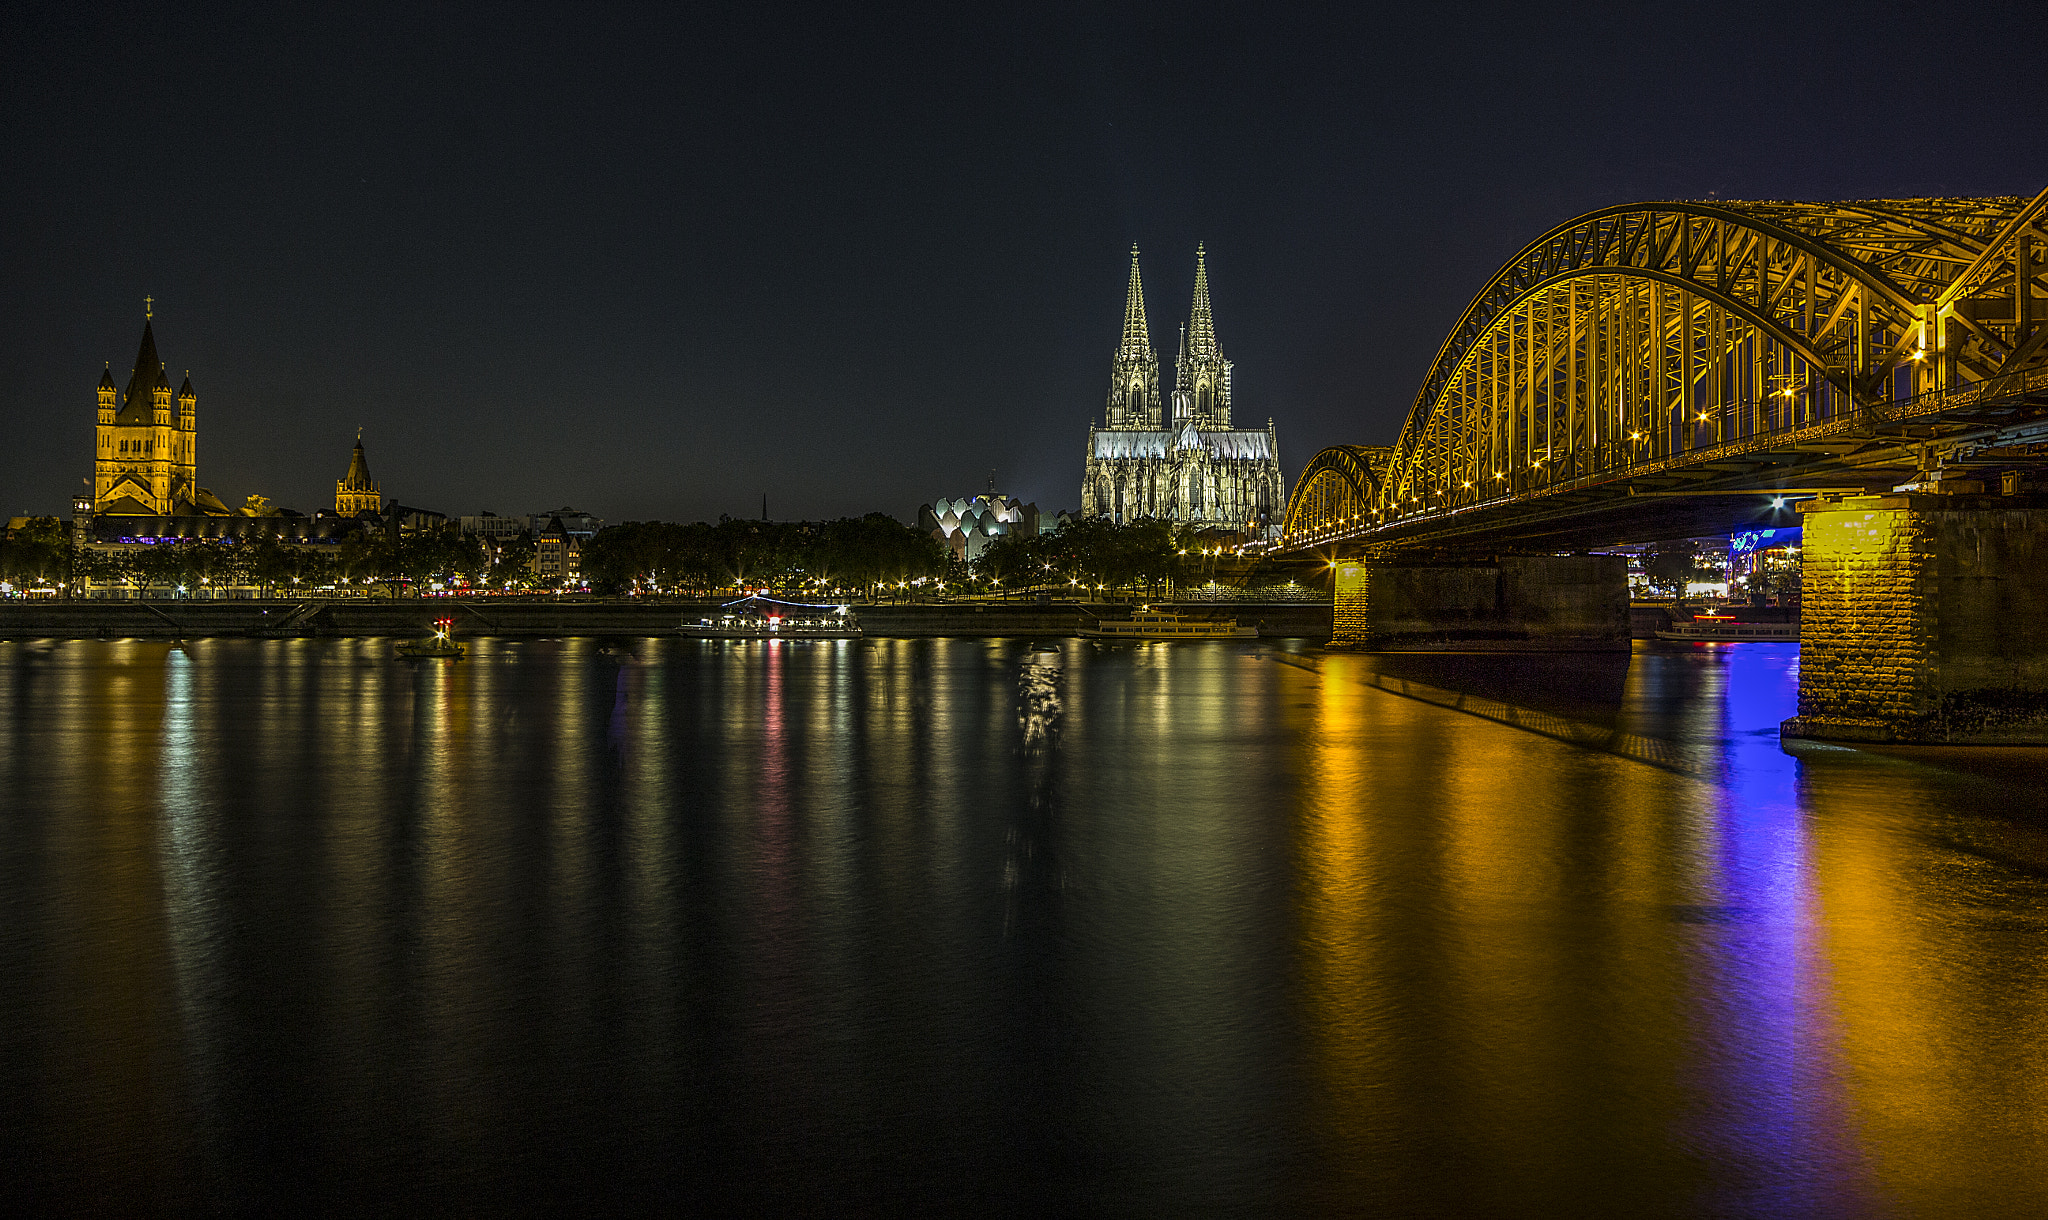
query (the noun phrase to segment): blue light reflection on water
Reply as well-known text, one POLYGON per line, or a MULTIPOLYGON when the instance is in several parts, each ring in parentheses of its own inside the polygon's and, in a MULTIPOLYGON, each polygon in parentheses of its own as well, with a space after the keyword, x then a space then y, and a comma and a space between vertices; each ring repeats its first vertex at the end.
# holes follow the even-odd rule
POLYGON ((1797 644, 1681 645, 1716 656, 1721 687, 1716 796, 1713 806, 1720 885, 1712 905, 1691 916, 1720 929, 1699 946, 1709 973, 1719 981, 1709 1005, 1716 1039, 1732 1044, 1713 1060, 1725 1073, 1712 1091, 1721 1101, 1702 1127, 1727 1144, 1728 1163, 1769 1167, 1748 1182, 1723 1180, 1714 1192, 1721 1207, 1740 1214, 1865 1215, 1876 1204, 1841 1128, 1844 1116, 1831 1083, 1838 1067, 1825 964, 1812 930, 1816 915, 1807 832, 1797 790, 1798 762, 1780 746, 1779 725, 1796 710, 1799 654, 1797 644))
MULTIPOLYGON (((1 646, 0 970, 23 985, 0 996, 0 1077, 24 1104, 0 1121, 27 1196, 259 1208, 313 1195, 526 1207, 640 1195, 815 1207, 932 1198, 1330 1214, 1998 1214, 1997 1202, 2044 1203, 2026 1141, 2046 1125, 2036 1079, 2048 996, 2021 964, 2048 954, 2041 878, 2003 855, 1958 853, 1941 836, 2027 833, 1941 811, 2007 791, 1996 779, 1852 753, 1793 759, 1775 737, 1797 686, 1794 646, 1642 648, 1627 669, 1590 667, 1570 695, 1583 705, 1613 681, 1613 723, 1683 745, 1706 765, 1682 776, 1266 661, 1236 645, 1028 651, 1018 642, 479 642, 463 666, 397 666, 367 640, 1 646)), ((1540 672, 1489 660, 1495 686, 1543 687, 1540 672)))

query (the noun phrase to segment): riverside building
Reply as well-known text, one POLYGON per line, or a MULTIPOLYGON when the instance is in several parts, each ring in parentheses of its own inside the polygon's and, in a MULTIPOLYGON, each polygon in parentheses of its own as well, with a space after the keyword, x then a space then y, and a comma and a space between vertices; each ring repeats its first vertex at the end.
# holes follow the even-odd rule
POLYGON ((936 503, 919 506, 918 528, 938 541, 963 562, 973 563, 994 539, 1012 533, 1035 536, 1041 532, 1041 515, 1035 503, 1025 504, 1012 497, 990 494, 954 499, 940 498, 936 503))

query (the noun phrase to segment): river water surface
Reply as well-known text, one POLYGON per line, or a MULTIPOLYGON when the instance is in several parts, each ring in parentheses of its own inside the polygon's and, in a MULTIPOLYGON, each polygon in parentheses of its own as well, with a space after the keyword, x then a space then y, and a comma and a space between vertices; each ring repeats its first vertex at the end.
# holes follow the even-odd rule
POLYGON ((1233 643, 1115 646, 970 640, 742 643, 665 640, 476 641, 460 665, 396 663, 382 640, 0 643, 0 1196, 41 1209, 521 1212, 666 1201, 785 1212, 974 1208, 990 1214, 2012 1216, 2048 1215, 2048 766, 2028 751, 1780 749, 1796 683, 1796 645, 1639 646, 1633 658, 1350 658, 1233 643))

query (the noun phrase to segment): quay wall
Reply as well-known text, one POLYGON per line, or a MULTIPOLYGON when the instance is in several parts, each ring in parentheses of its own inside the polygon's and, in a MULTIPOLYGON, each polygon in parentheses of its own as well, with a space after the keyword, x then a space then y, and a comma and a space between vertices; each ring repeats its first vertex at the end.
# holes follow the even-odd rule
MULTIPOLYGON (((264 600, 201 601, 197 600, 0 601, 0 639, 69 638, 149 638, 349 636, 419 636, 429 631, 436 618, 453 618, 455 636, 514 636, 669 635, 684 621, 704 617, 720 603, 653 602, 641 599, 537 600, 432 599, 384 601, 351 599, 328 601, 264 600)), ((865 634, 881 637, 1008 636, 1073 636, 1102 616, 1120 617, 1128 607, 1066 602, 1044 603, 965 603, 855 606, 865 634)), ((1159 604, 1200 616, 1230 616, 1266 635, 1324 640, 1331 634, 1329 603, 1159 604)))

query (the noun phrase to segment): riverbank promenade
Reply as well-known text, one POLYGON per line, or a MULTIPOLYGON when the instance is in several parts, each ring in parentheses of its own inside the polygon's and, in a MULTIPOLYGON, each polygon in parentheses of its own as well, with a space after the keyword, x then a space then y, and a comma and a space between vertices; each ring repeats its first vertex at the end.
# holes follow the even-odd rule
MULTIPOLYGON (((706 615, 724 603, 644 599, 482 599, 430 598, 366 599, 0 601, 0 639, 75 638, 138 638, 400 636, 425 634, 437 618, 452 618, 457 636, 519 636, 662 635, 706 615)), ((853 606, 867 635, 884 637, 1005 636, 1073 636, 1102 616, 1120 617, 1130 608, 1120 603, 1056 601, 1048 603, 966 602, 853 606)), ((1228 613, 1266 636, 1327 639, 1331 628, 1331 606, 1325 603, 1202 603, 1187 604, 1194 613, 1228 613)))

